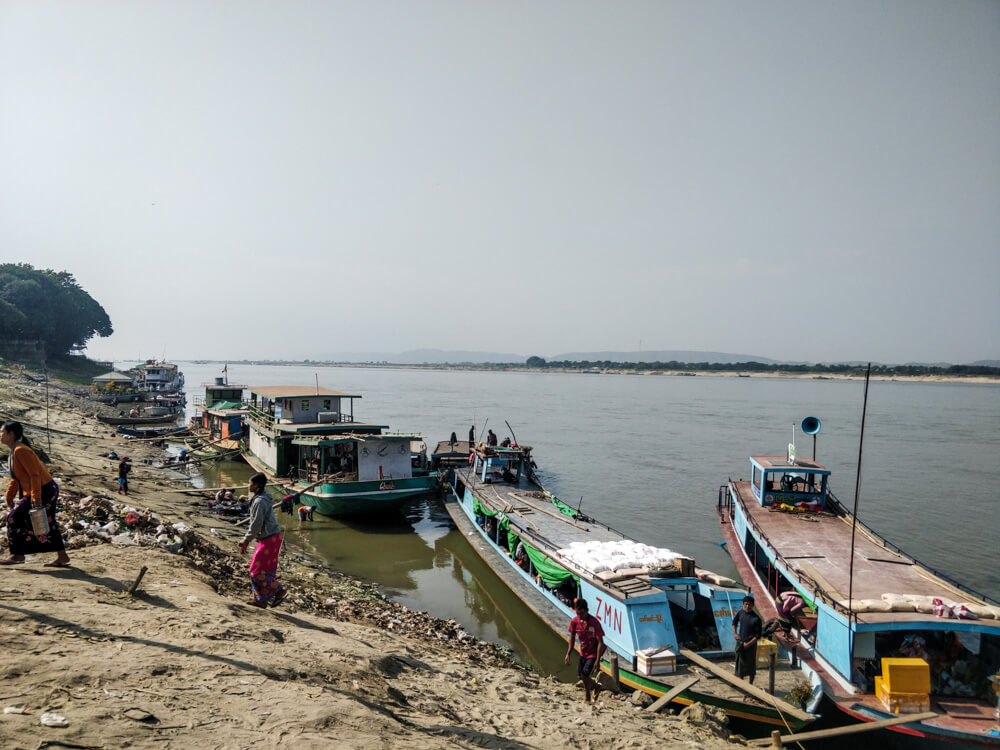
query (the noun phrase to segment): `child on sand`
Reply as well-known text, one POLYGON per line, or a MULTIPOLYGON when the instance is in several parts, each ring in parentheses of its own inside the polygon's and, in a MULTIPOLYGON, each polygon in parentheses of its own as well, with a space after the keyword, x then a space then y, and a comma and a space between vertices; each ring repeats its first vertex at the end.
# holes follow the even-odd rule
POLYGON ((580 657, 578 665, 578 674, 583 682, 585 693, 585 702, 590 702, 592 690, 595 700, 601 688, 592 676, 599 669, 600 658, 604 651, 603 629, 599 621, 588 613, 588 603, 582 598, 575 601, 574 608, 577 614, 571 621, 569 627, 570 638, 567 652, 564 661, 569 664, 575 641, 578 635, 580 642, 580 657))

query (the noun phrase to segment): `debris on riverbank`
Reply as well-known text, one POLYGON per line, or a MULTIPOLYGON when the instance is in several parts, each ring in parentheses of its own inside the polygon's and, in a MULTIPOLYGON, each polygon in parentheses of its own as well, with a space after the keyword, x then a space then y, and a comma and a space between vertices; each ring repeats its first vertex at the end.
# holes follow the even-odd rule
POLYGON ((290 593, 279 609, 260 610, 248 605, 247 558, 234 553, 242 530, 176 490, 187 486, 184 474, 172 467, 157 468, 163 450, 142 443, 128 444, 135 465, 128 496, 115 495, 115 462, 99 454, 122 448, 123 439, 86 416, 86 402, 68 391, 56 391, 46 415, 38 384, 0 369, 0 418, 24 421, 29 436, 48 451, 64 497, 60 518, 72 562, 70 568, 43 568, 44 555, 4 569, 0 579, 0 640, 8 656, 1 665, 0 747, 74 746, 99 748, 278 747, 448 747, 730 747, 725 726, 699 715, 694 721, 643 711, 605 692, 594 705, 585 705, 576 689, 517 665, 507 650, 472 637, 453 621, 442 621, 389 600, 374 585, 352 579, 291 547, 283 552, 279 571, 290 593), (133 595, 127 593, 145 569, 133 595))

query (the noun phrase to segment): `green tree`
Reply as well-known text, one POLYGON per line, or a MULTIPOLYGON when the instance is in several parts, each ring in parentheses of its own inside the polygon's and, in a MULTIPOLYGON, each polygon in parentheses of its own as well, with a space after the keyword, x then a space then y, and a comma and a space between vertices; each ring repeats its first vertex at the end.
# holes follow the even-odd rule
POLYGON ((536 356, 529 356, 526 361, 526 365, 529 367, 544 367, 546 364, 546 359, 536 356))
POLYGON ((113 328, 109 317, 103 307, 88 293, 82 289, 70 273, 36 269, 28 264, 0 264, 0 332, 11 337, 36 338, 44 342, 49 356, 60 356, 82 347, 95 335, 103 337, 111 335, 113 328))

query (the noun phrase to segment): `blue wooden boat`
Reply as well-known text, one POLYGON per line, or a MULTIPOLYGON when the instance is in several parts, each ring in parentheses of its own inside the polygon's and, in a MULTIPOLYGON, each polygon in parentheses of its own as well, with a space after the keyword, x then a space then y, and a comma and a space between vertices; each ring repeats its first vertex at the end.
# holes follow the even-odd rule
POLYGON ((730 481, 719 489, 717 507, 728 549, 743 579, 756 594, 757 607, 765 617, 778 617, 780 599, 788 592, 796 592, 806 606, 779 640, 783 653, 796 655, 804 674, 846 715, 862 722, 902 721, 911 713, 914 720, 887 727, 912 739, 922 747, 948 742, 966 746, 1000 747, 995 710, 997 695, 989 678, 1000 671, 1000 604, 924 564, 855 519, 830 490, 831 470, 814 461, 792 456, 754 456, 749 459, 749 480, 730 481), (927 690, 892 690, 888 673, 904 666, 927 690), (970 613, 978 620, 953 616, 957 613, 970 613), (935 614, 935 600, 942 602, 935 614))
POLYGON ((472 454, 472 463, 454 469, 446 508, 459 529, 504 582, 558 634, 565 639, 575 597, 586 598, 591 613, 603 623, 608 654, 600 666, 605 673, 617 672, 622 685, 659 697, 674 691, 673 701, 681 705, 700 702, 722 708, 730 717, 762 726, 799 729, 816 719, 814 714, 782 699, 802 677, 797 670, 781 667, 775 672, 775 697, 735 676, 731 669, 734 641, 731 622, 745 591, 734 582, 695 568, 692 558, 643 545, 565 505, 541 486, 532 468, 531 449, 479 447, 472 454))
POLYGON ((310 386, 250 386, 250 402, 246 411, 244 457, 250 465, 274 478, 291 478, 295 483, 292 488, 302 492, 302 501, 324 515, 337 516, 377 515, 396 511, 405 500, 434 490, 439 474, 426 469, 426 449, 419 434, 387 433, 388 426, 354 421, 353 401, 361 396, 310 386))

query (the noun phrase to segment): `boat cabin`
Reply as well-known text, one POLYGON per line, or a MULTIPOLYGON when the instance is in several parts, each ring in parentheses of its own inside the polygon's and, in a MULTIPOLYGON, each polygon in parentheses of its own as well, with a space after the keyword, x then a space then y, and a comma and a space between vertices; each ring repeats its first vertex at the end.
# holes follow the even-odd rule
POLYGON ((176 364, 151 360, 147 360, 146 362, 135 367, 132 371, 136 372, 140 390, 151 392, 158 392, 178 390, 182 388, 184 383, 183 375, 176 364))
POLYGON ((251 386, 247 418, 249 451, 276 476, 295 476, 313 481, 323 476, 335 477, 341 481, 358 481, 399 479, 413 477, 411 444, 419 435, 385 433, 389 426, 354 421, 353 400, 362 396, 307 386, 251 386))
POLYGON ((215 408, 233 408, 231 407, 217 407, 218 402, 230 402, 240 405, 243 401, 243 392, 246 387, 245 385, 225 383, 223 377, 217 377, 214 384, 203 384, 205 392, 204 399, 204 406, 206 409, 215 408))
POLYGON ((472 454, 474 474, 484 483, 502 482, 515 485, 521 484, 521 478, 527 476, 528 463, 530 459, 530 449, 526 450, 519 447, 506 448, 493 446, 478 446, 472 454))
POLYGON ((203 383, 204 396, 195 396, 193 402, 195 408, 192 423, 192 427, 209 430, 212 436, 216 438, 227 437, 234 440, 240 439, 242 417, 246 414, 243 396, 246 385, 226 383, 223 377, 216 377, 213 384, 203 383))
POLYGON ((111 371, 91 379, 95 390, 103 390, 109 392, 118 390, 125 391, 131 390, 136 387, 136 378, 116 371, 111 371))
POLYGON ((203 412, 204 428, 208 430, 212 439, 240 441, 243 435, 243 419, 248 412, 232 402, 219 402, 219 407, 207 409, 203 412))
POLYGON ((296 425, 354 423, 353 408, 353 400, 362 396, 333 391, 325 388, 302 386, 269 386, 267 387, 251 387, 250 408, 276 424, 287 425, 296 425))
POLYGON ((381 481, 410 478, 414 475, 411 442, 419 436, 408 434, 380 434, 376 432, 350 433, 318 435, 299 435, 293 438, 286 454, 290 464, 295 466, 298 478, 314 482, 325 475, 351 481, 381 481))
POLYGON ((784 457, 765 457, 753 456, 749 458, 751 465, 751 488, 756 499, 762 506, 785 505, 817 509, 826 507, 827 501, 828 484, 831 471, 813 461, 802 459, 791 461, 784 457))

